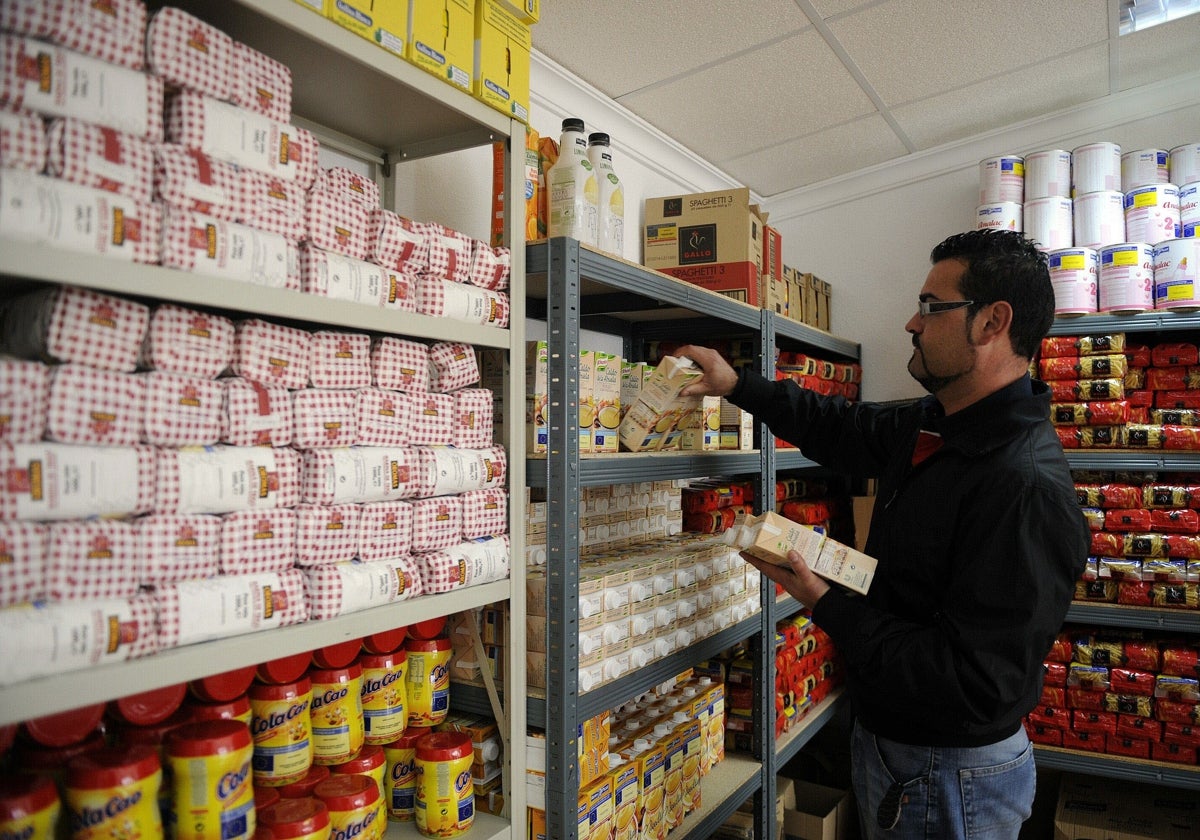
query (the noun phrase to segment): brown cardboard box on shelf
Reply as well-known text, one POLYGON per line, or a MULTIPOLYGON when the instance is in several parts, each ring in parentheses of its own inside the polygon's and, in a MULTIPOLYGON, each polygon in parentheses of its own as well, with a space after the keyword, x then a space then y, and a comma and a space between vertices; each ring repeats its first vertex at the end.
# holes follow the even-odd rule
POLYGON ((820 284, 817 296, 817 324, 818 328, 828 331, 830 329, 831 307, 831 284, 826 281, 819 281, 820 284))
POLYGON ((652 198, 645 201, 644 265, 755 306, 760 306, 760 278, 763 255, 763 226, 766 218, 757 205, 750 203, 750 189, 739 188, 705 193, 652 198))
POLYGON ((1194 792, 1138 783, 1070 774, 1064 774, 1061 780, 1054 826, 1054 840, 1089 840, 1096 837, 1105 840, 1183 840, 1200 836, 1200 809, 1194 792))
POLYGON ((763 276, 778 280, 783 278, 782 249, 782 236, 778 230, 764 223, 763 228, 764 237, 763 242, 763 256, 761 270, 763 276))
POLYGON ((814 327, 818 326, 818 301, 819 289, 822 281, 810 273, 804 273, 804 300, 803 304, 804 314, 803 322, 814 327))
POLYGON ((856 818, 851 803, 851 797, 848 791, 794 779, 795 808, 789 807, 785 809, 783 823, 785 840, 846 840, 853 830, 852 823, 856 818))
POLYGON ((787 282, 785 278, 776 278, 764 275, 762 281, 761 307, 772 311, 781 316, 788 316, 788 301, 787 282))
POLYGON ((792 320, 799 322, 804 322, 804 274, 796 270, 788 281, 788 317, 792 320))

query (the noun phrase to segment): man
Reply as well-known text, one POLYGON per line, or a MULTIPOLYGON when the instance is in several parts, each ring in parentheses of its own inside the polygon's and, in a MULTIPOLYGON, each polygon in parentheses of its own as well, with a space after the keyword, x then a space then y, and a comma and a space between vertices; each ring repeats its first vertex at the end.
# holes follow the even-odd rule
POLYGON ((1059 630, 1090 544, 1066 459, 1049 419, 1049 389, 1029 376, 1029 362, 1053 321, 1054 297, 1044 256, 1017 232, 984 230, 953 235, 934 248, 916 313, 905 326, 914 346, 907 370, 931 395, 905 406, 885 406, 820 396, 789 381, 772 382, 748 370, 738 374, 712 349, 689 345, 678 350, 705 370, 687 393, 727 396, 817 463, 855 476, 878 479, 878 492, 865 551, 879 562, 869 594, 861 598, 816 576, 796 552, 789 554, 790 568, 747 559, 812 610, 812 619, 830 635, 847 666, 847 687, 856 721, 852 737, 852 777, 865 837, 1014 838, 1031 811, 1036 782, 1032 753, 1021 719, 1039 702, 1043 659, 1059 630))

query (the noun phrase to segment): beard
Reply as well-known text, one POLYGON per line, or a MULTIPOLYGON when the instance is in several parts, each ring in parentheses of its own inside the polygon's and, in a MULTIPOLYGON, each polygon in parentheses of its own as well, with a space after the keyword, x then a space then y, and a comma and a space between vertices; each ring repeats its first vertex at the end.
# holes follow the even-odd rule
POLYGON ((935 395, 965 376, 973 370, 975 362, 975 354, 973 346, 969 348, 969 353, 957 370, 939 374, 929 368, 927 358, 920 347, 919 341, 914 336, 913 341, 914 350, 907 367, 910 374, 928 393, 935 395), (921 361, 917 360, 919 352, 921 361))

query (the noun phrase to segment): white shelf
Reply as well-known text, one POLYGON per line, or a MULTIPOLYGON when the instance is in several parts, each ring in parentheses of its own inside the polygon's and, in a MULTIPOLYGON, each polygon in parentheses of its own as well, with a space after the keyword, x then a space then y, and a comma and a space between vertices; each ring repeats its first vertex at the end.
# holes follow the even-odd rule
MULTIPOLYGON (((459 836, 461 840, 524 840, 514 836, 510 823, 502 818, 489 814, 476 812, 471 829, 459 836)), ((418 838, 424 840, 424 836, 417 830, 415 822, 393 822, 389 821, 385 835, 386 840, 414 840, 418 838)))
POLYGON ((424 596, 328 620, 311 622, 171 649, 140 659, 44 677, 0 689, 0 726, 113 699, 299 653, 343 641, 508 599, 511 582, 504 580, 443 594, 424 596))
POLYGON ((672 837, 698 840, 711 836, 712 830, 758 789, 762 770, 761 763, 745 754, 727 753, 724 759, 713 766, 708 775, 701 779, 701 807, 686 816, 681 826, 671 832, 672 837))

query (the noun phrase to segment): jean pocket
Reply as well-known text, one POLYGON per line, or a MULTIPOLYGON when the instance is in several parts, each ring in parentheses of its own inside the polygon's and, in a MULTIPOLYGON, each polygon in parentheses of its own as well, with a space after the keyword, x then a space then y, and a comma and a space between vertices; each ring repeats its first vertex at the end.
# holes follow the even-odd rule
POLYGON ((1030 816, 1036 788, 1036 775, 1031 744, 1017 757, 999 764, 960 770, 959 775, 967 837, 976 840, 987 838, 1012 838, 1017 836, 1021 823, 1030 816))
POLYGON ((932 748, 905 744, 878 737, 874 737, 876 751, 882 768, 890 782, 906 785, 919 779, 928 778, 932 764, 932 748))

